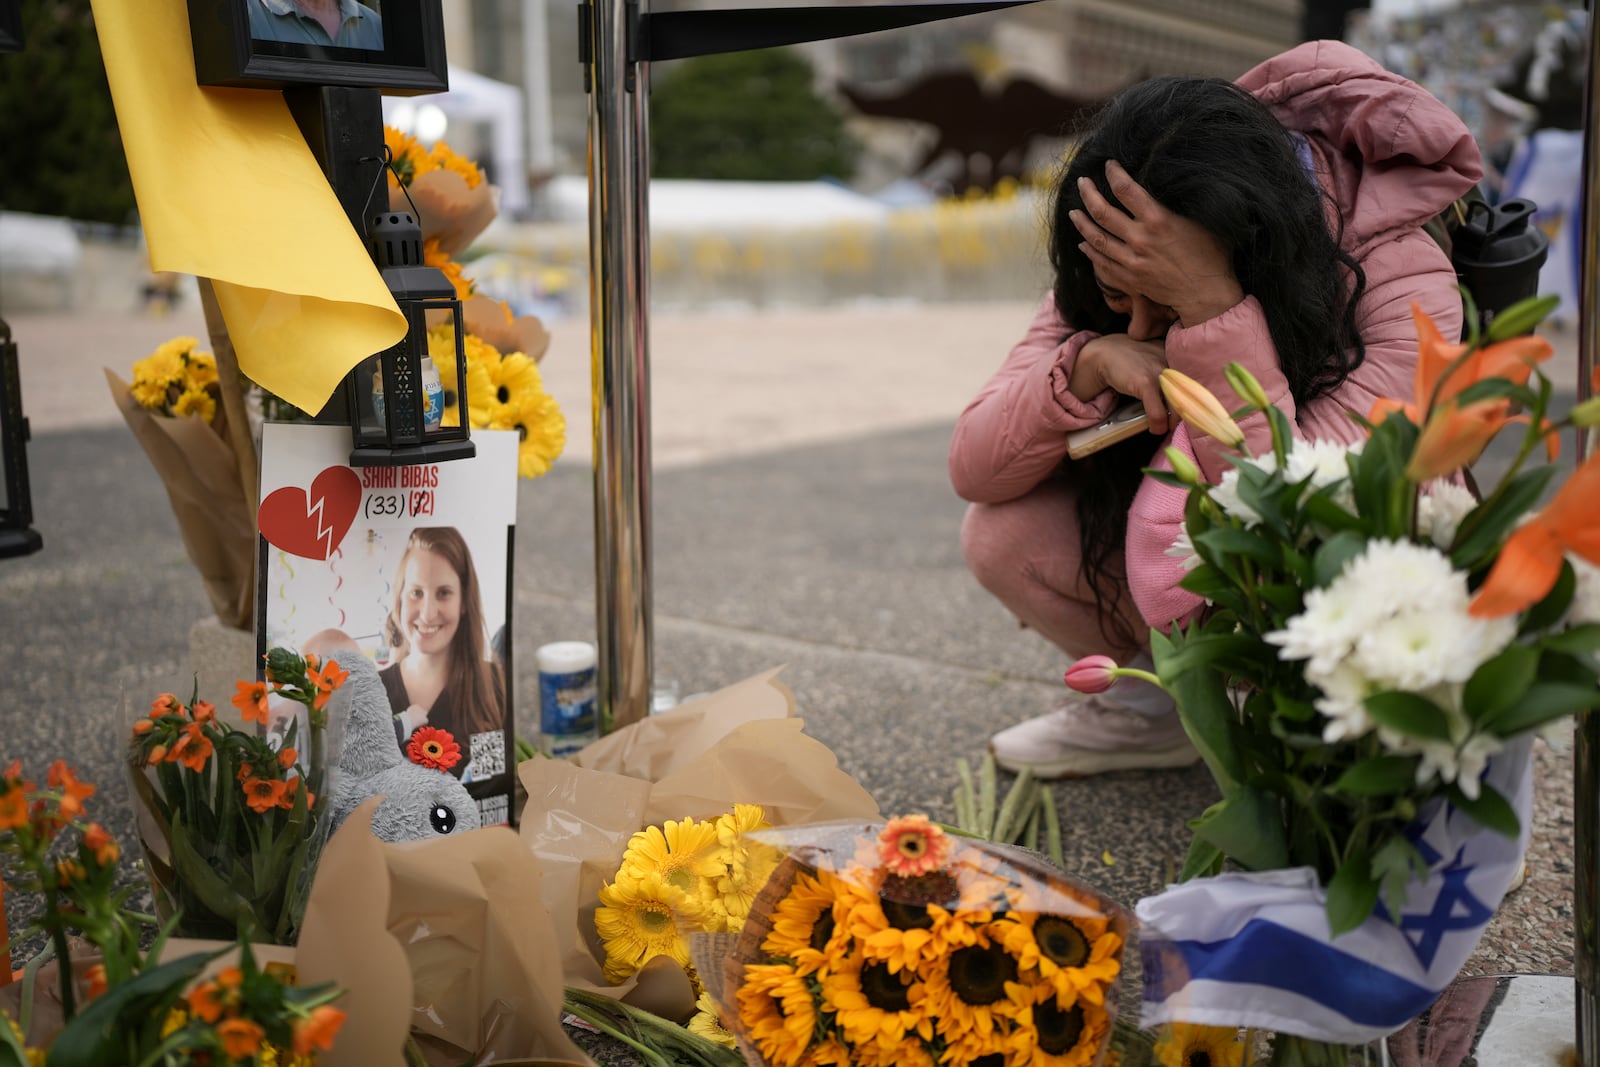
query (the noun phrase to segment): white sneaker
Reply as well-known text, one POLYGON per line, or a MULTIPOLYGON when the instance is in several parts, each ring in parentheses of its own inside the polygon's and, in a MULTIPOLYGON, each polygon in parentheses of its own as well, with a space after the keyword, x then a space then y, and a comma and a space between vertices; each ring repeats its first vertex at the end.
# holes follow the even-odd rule
POLYGON ((1199 759, 1175 712, 1153 717, 1139 714, 1094 696, 1076 696, 1047 714, 1005 729, 992 737, 989 747, 998 765, 1015 773, 1027 767, 1036 778, 1078 777, 1118 770, 1175 768, 1191 765, 1199 759))

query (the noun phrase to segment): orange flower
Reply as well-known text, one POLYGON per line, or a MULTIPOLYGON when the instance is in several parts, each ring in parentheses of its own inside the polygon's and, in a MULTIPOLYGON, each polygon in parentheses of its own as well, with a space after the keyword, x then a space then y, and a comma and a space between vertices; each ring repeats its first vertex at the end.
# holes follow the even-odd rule
POLYGON ((20 785, 9 789, 0 796, 0 830, 10 830, 19 828, 28 822, 27 795, 20 785))
POLYGON ((1544 508, 1511 534, 1470 605, 1469 614, 1486 619, 1523 611, 1545 598, 1559 577, 1565 553, 1569 551, 1600 566, 1600 522, 1594 521, 1592 503, 1600 489, 1600 452, 1596 452, 1574 473, 1544 508))
POLYGON ((204 733, 201 725, 197 720, 188 724, 173 746, 167 757, 168 762, 179 762, 188 769, 197 773, 203 770, 206 762, 214 752, 213 743, 204 733))
POLYGON ((132 732, 135 736, 142 736, 148 733, 153 729, 154 725, 153 721, 148 718, 142 718, 133 723, 132 732))
POLYGON ((59 880, 61 886, 65 887, 76 881, 83 881, 87 876, 87 872, 83 865, 75 860, 66 859, 57 862, 56 868, 59 880))
POLYGON ((287 769, 293 766, 297 761, 298 755, 295 749, 291 747, 285 747, 278 752, 278 763, 281 768, 287 769))
POLYGON ((230 1058, 238 1060, 253 1058, 259 1050, 265 1032, 261 1026, 251 1021, 240 1018, 231 1018, 216 1024, 216 1031, 223 1044, 224 1051, 230 1058))
POLYGON ((232 704, 239 709, 246 722, 258 722, 265 726, 268 722, 267 694, 269 690, 266 683, 241 680, 236 683, 237 691, 231 699, 232 704))
POLYGON ((407 744, 406 753, 411 762, 430 769, 448 771, 462 759, 459 745, 448 731, 436 727, 424 726, 418 728, 411 736, 407 744))
POLYGON ((340 670, 337 661, 330 659, 323 666, 320 671, 313 674, 311 678, 318 688, 325 689, 331 692, 342 686, 349 676, 349 671, 340 670))
POLYGON ((168 749, 166 745, 162 744, 155 744, 146 755, 147 764, 153 765, 164 761, 168 753, 168 749))
POLYGON ((214 1023, 221 1017, 223 1010, 223 1003, 218 997, 218 988, 216 984, 207 982, 198 986, 188 994, 187 999, 191 1013, 208 1023, 214 1023))
POLYGON ((288 810, 293 808, 297 792, 302 783, 300 778, 296 776, 289 779, 283 783, 283 789, 276 801, 278 807, 288 810))
POLYGON ((190 710, 195 721, 201 723, 210 721, 215 718, 215 706, 208 702, 197 700, 190 710))
POLYGON ((152 719, 171 714, 181 715, 183 711, 183 705, 173 693, 160 693, 152 703, 150 715, 152 719))
POLYGON ((243 790, 246 796, 248 806, 255 812, 263 814, 275 807, 281 806, 281 798, 288 787, 286 782, 259 778, 250 778, 243 783, 243 790))
POLYGON ((94 785, 80 782, 62 759, 51 763, 47 773, 47 784, 51 789, 61 789, 63 793, 59 807, 61 818, 70 819, 82 814, 83 808, 82 801, 93 795, 97 791, 94 785))
POLYGON ((1214 438, 1223 444, 1235 448, 1243 444, 1246 436, 1219 400, 1199 382, 1171 368, 1166 368, 1159 376, 1160 387, 1169 407, 1196 431, 1214 438))
POLYGON ((91 966, 84 972, 83 977, 87 983, 87 998, 91 1000, 105 993, 108 987, 108 983, 104 965, 98 963, 91 966))
POLYGON ((22 772, 20 759, 13 759, 6 769, 4 776, 5 782, 17 782, 21 777, 22 772))
POLYGON ((878 837, 878 857, 886 869, 893 874, 909 878, 931 873, 940 869, 949 859, 953 850, 953 843, 940 827, 931 824, 925 815, 909 815, 890 819, 878 837))
POLYGON ((218 985, 230 989, 236 989, 241 985, 243 978, 242 970, 237 967, 229 967, 221 969, 218 973, 216 980, 218 985))
POLYGON ((96 862, 103 866, 109 866, 116 863, 120 854, 118 845, 114 838, 98 823, 92 823, 83 831, 82 844, 94 855, 96 862))
POLYGON ((315 1049, 331 1051, 336 1036, 346 1017, 345 1012, 328 1005, 315 1008, 309 1017, 297 1020, 294 1025, 293 1048, 296 1056, 307 1056, 315 1049))
POLYGON ((243 761, 239 766, 236 775, 236 781, 243 782, 253 776, 253 765, 243 761))
POLYGON ((1444 372, 1468 349, 1465 344, 1445 342, 1437 327, 1415 301, 1411 310, 1418 330, 1419 354, 1415 379, 1415 405, 1428 404, 1437 387, 1439 393, 1434 406, 1444 405, 1472 385, 1490 378, 1503 378, 1519 385, 1526 383, 1535 365, 1551 357, 1553 350, 1548 340, 1530 335, 1517 337, 1476 350, 1440 385, 1444 372))
POLYGON ((1511 403, 1505 399, 1486 399, 1460 407, 1453 401, 1442 404, 1434 410, 1420 436, 1406 468, 1407 479, 1420 483, 1451 474, 1476 461, 1489 442, 1513 417, 1507 414, 1511 403))

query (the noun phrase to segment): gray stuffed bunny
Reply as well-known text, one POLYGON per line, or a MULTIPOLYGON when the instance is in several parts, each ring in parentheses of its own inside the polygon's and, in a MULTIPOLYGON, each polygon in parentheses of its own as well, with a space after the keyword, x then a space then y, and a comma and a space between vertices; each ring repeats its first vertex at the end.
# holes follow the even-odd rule
POLYGON ((463 784, 447 772, 428 768, 409 762, 397 747, 389 700, 374 663, 350 645, 351 655, 332 655, 350 675, 337 694, 330 714, 343 714, 344 730, 338 773, 332 791, 332 813, 334 829, 367 797, 380 794, 385 798, 373 814, 372 829, 377 838, 391 842, 418 840, 480 828, 477 805, 463 784))

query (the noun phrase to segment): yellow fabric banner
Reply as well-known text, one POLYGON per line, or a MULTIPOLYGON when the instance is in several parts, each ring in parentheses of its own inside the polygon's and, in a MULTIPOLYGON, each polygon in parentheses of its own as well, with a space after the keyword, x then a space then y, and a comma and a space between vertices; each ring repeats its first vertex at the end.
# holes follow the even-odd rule
POLYGON ((404 319, 310 151, 278 91, 199 87, 196 83, 185 0, 92 0, 97 30, 153 269, 211 277, 242 370, 254 381, 305 411, 318 412, 347 372, 362 359, 397 342, 406 330, 404 319))

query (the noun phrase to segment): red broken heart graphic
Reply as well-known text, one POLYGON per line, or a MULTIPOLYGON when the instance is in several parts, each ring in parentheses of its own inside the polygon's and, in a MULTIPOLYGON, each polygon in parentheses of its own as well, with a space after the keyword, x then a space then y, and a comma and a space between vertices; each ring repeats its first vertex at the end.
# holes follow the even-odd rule
POLYGON ((258 509, 258 524, 261 534, 269 543, 286 552, 312 560, 327 560, 341 543, 359 509, 362 491, 359 477, 348 467, 330 466, 319 473, 313 481, 309 492, 297 486, 282 487, 269 494, 258 509))

